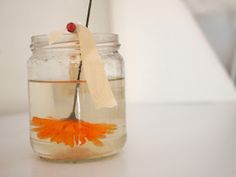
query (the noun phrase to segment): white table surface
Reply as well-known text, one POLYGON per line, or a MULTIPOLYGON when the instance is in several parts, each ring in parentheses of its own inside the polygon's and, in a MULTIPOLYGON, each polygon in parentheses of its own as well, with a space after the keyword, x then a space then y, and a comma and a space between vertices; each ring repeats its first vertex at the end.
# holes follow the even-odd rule
POLYGON ((236 105, 230 104, 200 105, 136 105, 128 106, 127 110, 128 138, 126 146, 120 154, 106 159, 80 163, 58 163, 48 162, 40 159, 35 156, 32 151, 29 143, 28 128, 28 114, 24 113, 0 117, 0 177, 69 177, 73 176, 84 177, 236 177, 236 105))

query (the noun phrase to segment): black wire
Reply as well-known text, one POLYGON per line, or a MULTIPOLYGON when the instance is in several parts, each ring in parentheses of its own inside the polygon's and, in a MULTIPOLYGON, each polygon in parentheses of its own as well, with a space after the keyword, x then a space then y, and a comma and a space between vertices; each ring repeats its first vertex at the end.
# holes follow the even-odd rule
POLYGON ((89 2, 87 14, 86 25, 87 28, 89 24, 90 14, 91 10, 92 0, 89 1, 89 2))
MULTIPOLYGON (((79 84, 76 84, 75 89, 74 99, 73 104, 72 111, 70 115, 69 114, 69 118, 74 118, 72 119, 76 118, 75 110, 77 99, 77 88, 79 84)), ((87 14, 86 25, 87 28, 89 24, 89 22, 90 14, 92 2, 92 0, 89 1, 89 2, 87 14)), ((79 69, 78 73, 77 80, 80 80, 82 65, 82 60, 81 60, 79 65, 79 69)))

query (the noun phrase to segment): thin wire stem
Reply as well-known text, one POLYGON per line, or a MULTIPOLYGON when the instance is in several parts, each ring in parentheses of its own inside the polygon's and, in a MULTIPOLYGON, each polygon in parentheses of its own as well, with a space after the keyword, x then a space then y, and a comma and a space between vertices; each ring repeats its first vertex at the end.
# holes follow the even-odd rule
POLYGON ((88 27, 89 23, 90 15, 92 3, 92 0, 90 0, 89 3, 87 13, 86 23, 86 27, 88 27))
MULTIPOLYGON (((79 84, 76 84, 75 89, 74 97, 73 101, 73 105, 71 115, 70 113, 69 118, 76 118, 75 110, 76 106, 77 98, 77 89, 79 84)), ((77 80, 80 80, 81 71, 82 67, 82 59, 80 62, 78 74, 77 80)))
MULTIPOLYGON (((76 83, 74 96, 73 103, 72 111, 68 118, 75 119, 76 119, 76 115, 75 113, 77 98, 78 97, 77 94, 77 89, 79 85, 78 83, 77 85, 76 83)), ((89 1, 89 2, 87 14, 86 23, 86 27, 88 27, 89 23, 91 8, 92 4, 92 0, 89 1)), ((82 67, 82 59, 80 62, 79 69, 78 73, 77 80, 80 80, 81 73, 82 67)))

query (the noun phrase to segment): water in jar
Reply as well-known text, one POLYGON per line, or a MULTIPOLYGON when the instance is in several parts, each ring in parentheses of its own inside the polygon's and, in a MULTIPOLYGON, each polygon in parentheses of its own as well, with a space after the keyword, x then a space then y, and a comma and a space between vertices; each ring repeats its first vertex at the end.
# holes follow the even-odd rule
POLYGON ((91 159, 106 156, 117 153, 125 143, 126 134, 125 123, 125 106, 124 83, 124 78, 117 78, 108 80, 114 95, 117 102, 117 106, 110 108, 106 108, 96 109, 91 98, 86 81, 45 81, 29 80, 29 95, 30 107, 31 127, 30 125, 31 132, 30 136, 31 144, 35 152, 42 158, 57 160, 70 160, 91 159), (77 90, 76 116, 72 119, 68 117, 72 111, 75 94, 75 90, 77 90))

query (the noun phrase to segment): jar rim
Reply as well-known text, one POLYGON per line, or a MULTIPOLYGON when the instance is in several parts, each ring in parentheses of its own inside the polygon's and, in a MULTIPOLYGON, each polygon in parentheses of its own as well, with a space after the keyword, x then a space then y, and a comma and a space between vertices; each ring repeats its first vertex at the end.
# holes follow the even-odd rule
MULTIPOLYGON (((46 34, 36 35, 31 37, 31 46, 30 44, 31 51, 35 51, 39 49, 65 49, 69 50, 73 49, 80 50, 80 47, 77 34, 75 33, 66 33, 62 35, 62 36, 58 41, 52 44, 49 44, 48 35, 46 34)), ((119 49, 120 45, 118 41, 118 36, 117 34, 109 33, 93 33, 93 36, 95 40, 96 44, 98 50, 108 50, 110 47, 110 50, 115 50, 119 49)))
MULTIPOLYGON (((118 45, 118 34, 110 33, 93 33, 93 36, 95 40, 97 45, 99 44, 110 43, 117 43, 118 45)), ((78 41, 77 34, 73 33, 67 33, 63 35, 56 43, 63 43, 72 42, 76 42, 78 41)), ((48 35, 46 34, 41 34, 39 35, 35 35, 31 37, 31 41, 35 46, 35 44, 44 43, 44 44, 48 43, 48 35)))

